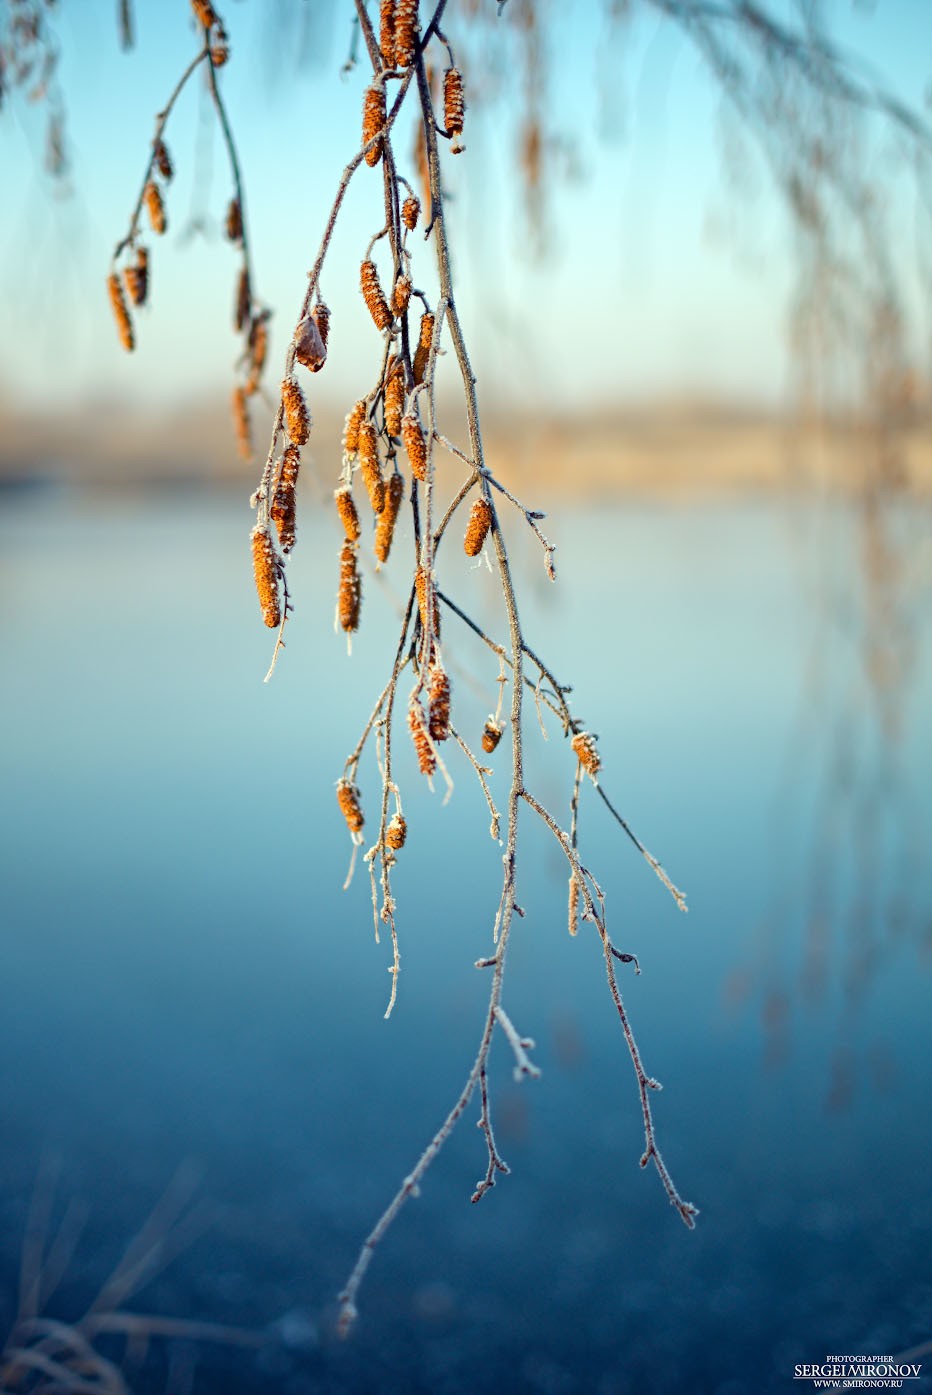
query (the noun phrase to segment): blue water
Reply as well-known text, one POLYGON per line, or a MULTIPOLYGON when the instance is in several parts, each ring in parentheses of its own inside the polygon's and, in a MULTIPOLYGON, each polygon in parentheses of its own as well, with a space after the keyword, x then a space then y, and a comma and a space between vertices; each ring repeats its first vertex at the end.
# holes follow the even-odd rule
MULTIPOLYGON (((864 571, 864 522, 855 510, 795 505, 613 506, 550 520, 561 580, 550 588, 531 537, 511 539, 528 641, 573 689, 573 708, 599 733, 606 790, 690 897, 684 917, 594 797, 582 801, 582 855, 603 883, 614 940, 641 958, 620 980, 648 1070, 666 1085, 654 1104, 660 1144, 680 1189, 703 1213, 689 1234, 638 1159, 643 1146, 636 1092, 593 932, 565 933, 566 872, 553 839, 526 811, 505 1005, 520 1031, 534 1037, 542 1079, 515 1084, 504 1044, 493 1049, 493 1100, 500 1146, 513 1171, 476 1207, 468 1199, 486 1164, 473 1106, 373 1259, 351 1342, 334 1337, 335 1299, 365 1234, 453 1102, 476 1051, 487 987, 473 960, 488 952, 502 865, 478 784, 452 756, 453 798, 425 790, 399 726, 397 768, 410 832, 395 878, 403 961, 397 1011, 386 1024, 388 945, 374 945, 366 869, 342 892, 350 845, 331 791, 391 662, 403 558, 393 558, 384 585, 366 576, 362 628, 350 656, 332 628, 337 542, 329 512, 303 525, 291 570, 298 605, 275 679, 262 685, 271 647, 252 592, 245 505, 217 495, 102 497, 38 492, 7 501, 2 519, 3 912, 0 1030, 3 1201, 0 1324, 12 1320, 25 1213, 37 1181, 55 1175, 55 1215, 79 1197, 89 1218, 50 1312, 74 1319, 180 1168, 194 1176, 205 1225, 128 1308, 271 1331, 261 1352, 157 1342, 131 1378, 139 1390, 183 1389, 193 1362, 194 1390, 543 1395, 743 1395, 799 1389, 792 1367, 840 1351, 899 1353, 932 1337, 929 965, 932 935, 929 575, 920 514, 892 522, 893 572, 864 571), (882 680, 864 675, 878 644, 893 653, 882 680)), ((454 679, 454 720, 474 743, 497 694, 497 661, 446 616, 444 634, 454 679)), ((573 764, 554 721, 544 743, 529 707, 528 786, 565 821, 573 764)), ((501 639, 506 636, 493 576, 450 546, 440 581, 501 639)), ((360 778, 372 828, 378 776, 370 750, 360 778)), ((505 803, 507 742, 495 755, 494 794, 505 803)))

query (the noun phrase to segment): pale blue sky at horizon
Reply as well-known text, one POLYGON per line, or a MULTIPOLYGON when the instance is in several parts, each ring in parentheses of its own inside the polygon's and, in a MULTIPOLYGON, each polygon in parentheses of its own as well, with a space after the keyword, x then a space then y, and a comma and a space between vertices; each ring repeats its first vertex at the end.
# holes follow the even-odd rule
MULTIPOLYGON (((505 74, 515 90, 467 114, 466 154, 445 161, 459 301, 481 390, 491 399, 561 407, 684 395, 783 406, 791 391, 785 324, 794 271, 786 218, 758 163, 753 199, 730 187, 722 162, 721 98, 692 49, 673 26, 650 14, 612 36, 601 4, 541 2, 548 48, 549 129, 575 134, 574 172, 555 181, 548 199, 546 252, 538 259, 528 253, 527 220, 513 154, 521 74, 505 74)), ((114 3, 62 1, 57 16, 71 163, 67 196, 43 173, 44 112, 14 97, 0 114, 0 170, 6 205, 0 228, 0 297, 8 330, 0 343, 0 401, 48 402, 50 381, 61 402, 198 399, 229 392, 238 345, 230 324, 237 260, 219 229, 230 191, 225 153, 198 77, 178 104, 165 135, 178 172, 168 194, 169 234, 145 238, 152 258, 152 304, 138 316, 138 351, 126 356, 118 345, 104 290, 110 253, 126 229, 144 169, 154 118, 198 43, 188 4, 137 0, 137 47, 119 52, 114 3), (181 237, 193 211, 209 215, 209 237, 181 237)), ((233 53, 222 80, 245 178, 257 293, 274 311, 269 381, 275 381, 341 171, 358 146, 363 63, 347 78, 339 74, 350 41, 349 5, 318 0, 228 0, 222 9, 233 53), (297 62, 301 25, 276 32, 269 16, 303 17, 314 4, 304 62, 297 62)), ((367 390, 378 369, 379 341, 358 295, 358 263, 382 220, 381 173, 362 167, 353 180, 321 285, 333 312, 333 352, 315 390, 347 404, 367 390)), ((865 11, 844 1, 829 9, 842 45, 870 58, 870 68, 900 100, 920 108, 932 68, 932 15, 926 0, 892 0, 865 11)), ((433 252, 415 241, 415 281, 433 290, 433 252)), ((397 145, 403 173, 411 143, 406 128, 397 145)), ((910 236, 908 197, 904 192, 904 240, 910 236)))

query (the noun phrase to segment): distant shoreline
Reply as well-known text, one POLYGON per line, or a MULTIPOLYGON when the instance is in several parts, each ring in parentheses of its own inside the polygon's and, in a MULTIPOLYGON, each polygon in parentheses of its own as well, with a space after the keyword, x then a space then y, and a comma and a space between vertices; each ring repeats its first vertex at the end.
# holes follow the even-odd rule
MULTIPOLYGON (((527 412, 506 418, 499 410, 485 415, 487 465, 503 480, 533 503, 535 485, 550 499, 600 500, 619 496, 699 498, 816 488, 847 494, 860 494, 880 481, 922 496, 932 495, 932 422, 916 413, 884 440, 863 426, 841 420, 829 424, 795 421, 749 409, 673 404, 550 418, 527 412)), ((41 417, 0 410, 0 485, 8 490, 50 484, 113 489, 204 488, 252 492, 260 467, 237 459, 231 425, 220 405, 158 414, 120 408, 41 417)), ((335 410, 319 409, 305 458, 305 473, 315 477, 321 490, 336 482, 341 465, 342 418, 335 410)), ((264 453, 272 414, 266 405, 256 417, 254 439, 264 453)), ((462 463, 438 449, 437 469, 461 477, 462 463)), ((467 446, 460 413, 451 412, 447 433, 459 424, 458 447, 467 446)))

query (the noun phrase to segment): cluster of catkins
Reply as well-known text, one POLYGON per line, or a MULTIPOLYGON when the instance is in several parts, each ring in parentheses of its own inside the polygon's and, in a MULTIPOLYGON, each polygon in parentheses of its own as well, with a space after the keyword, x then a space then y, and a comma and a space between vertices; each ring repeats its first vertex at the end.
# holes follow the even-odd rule
MULTIPOLYGON (((128 352, 135 348, 135 331, 126 296, 134 307, 141 307, 147 302, 149 291, 149 250, 140 240, 136 226, 124 250, 125 257, 121 275, 115 268, 108 277, 108 292, 121 343, 128 352)), ((167 231, 167 218, 165 206, 165 192, 174 175, 173 164, 165 142, 159 137, 153 145, 148 174, 142 197, 153 233, 161 237, 167 231)))
MULTIPOLYGON (((232 399, 233 420, 240 452, 245 458, 253 457, 248 400, 257 391, 267 355, 269 312, 255 304, 246 256, 242 208, 239 197, 235 194, 226 210, 225 229, 228 240, 242 249, 242 262, 236 284, 233 319, 236 332, 244 337, 244 350, 240 361, 243 368, 243 381, 235 387, 232 399)), ((121 246, 122 268, 114 267, 108 278, 108 292, 121 343, 128 352, 135 348, 135 331, 130 307, 141 308, 149 297, 150 253, 140 240, 138 218, 134 218, 129 237, 121 246)), ((175 170, 164 140, 158 135, 153 145, 141 200, 153 234, 163 236, 167 230, 166 195, 175 170)), ((191 0, 195 18, 202 30, 209 61, 214 70, 224 65, 230 54, 225 28, 209 0, 191 0)))
MULTIPOLYGON (((413 289, 407 238, 418 226, 421 202, 407 184, 396 205, 401 243, 394 260, 391 284, 384 287, 371 251, 360 264, 359 287, 373 324, 387 342, 379 381, 372 392, 355 403, 345 420, 341 474, 333 500, 343 533, 340 546, 336 622, 350 636, 360 625, 362 590, 359 563, 364 511, 372 518, 375 565, 387 564, 407 486, 399 464, 406 456, 413 489, 430 483, 431 451, 419 409, 419 391, 430 380, 436 319, 424 301, 408 358, 400 349, 408 340, 407 324, 413 289)), ((295 542, 295 488, 301 447, 307 438, 308 420, 303 394, 293 375, 283 382, 281 418, 288 441, 270 484, 269 525, 260 523, 252 534, 257 589, 265 622, 272 627, 281 624, 284 557, 295 542), (277 530, 277 548, 269 526, 273 522, 277 530)), ((415 577, 419 631, 418 681, 408 705, 408 726, 421 771, 430 778, 438 766, 437 746, 451 735, 451 684, 441 659, 439 605, 433 572, 419 565, 415 577)), ((398 78, 418 59, 420 40, 419 0, 381 0, 379 15, 380 71, 363 96, 362 153, 369 168, 378 167, 387 151, 386 88, 388 80, 398 78)), ((326 359, 329 313, 321 301, 296 329, 293 357, 311 371, 318 371, 326 359)), ((443 132, 459 151, 464 113, 462 77, 456 67, 449 67, 443 81, 443 132)), ((464 550, 469 557, 479 556, 494 520, 491 502, 485 495, 474 502, 465 533, 464 550)), ((359 790, 345 777, 337 786, 337 801, 356 842, 364 823, 359 790)), ((391 850, 403 846, 406 830, 400 810, 386 827, 385 842, 391 850)), ((493 752, 503 732, 496 718, 488 718, 481 739, 484 752, 493 752)))
MULTIPOLYGON (((281 383, 280 412, 286 444, 274 470, 270 485, 268 516, 275 529, 279 548, 286 556, 296 544, 296 491, 300 465, 301 449, 309 439, 311 421, 302 389, 294 374, 289 374, 281 383)), ((282 600, 283 565, 278 556, 268 527, 261 523, 252 530, 252 545, 255 579, 264 623, 271 628, 277 628, 283 619, 282 600)), ((331 311, 321 299, 310 313, 300 321, 294 336, 294 359, 312 372, 320 371, 326 361, 331 311)), ((359 584, 356 576, 355 587, 347 580, 347 596, 354 589, 357 614, 359 602, 359 584)))

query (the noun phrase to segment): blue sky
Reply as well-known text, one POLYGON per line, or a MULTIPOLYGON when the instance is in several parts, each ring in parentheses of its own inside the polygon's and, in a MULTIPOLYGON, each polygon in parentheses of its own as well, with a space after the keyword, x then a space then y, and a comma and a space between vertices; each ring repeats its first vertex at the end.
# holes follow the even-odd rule
MULTIPOLYGON (((758 167, 751 196, 737 194, 724 173, 721 100, 692 50, 673 28, 646 12, 631 29, 612 35, 600 3, 542 1, 549 71, 548 128, 574 136, 573 173, 554 180, 548 195, 546 253, 537 258, 528 251, 527 218, 512 159, 521 78, 505 40, 501 92, 496 102, 467 112, 467 153, 447 162, 452 234, 461 308, 482 391, 500 400, 574 407, 585 403, 687 395, 783 404, 790 394, 785 328, 793 265, 784 214, 758 167)), ((178 104, 166 134, 178 173, 168 201, 169 235, 151 240, 153 304, 139 317, 138 352, 127 357, 117 343, 103 287, 112 248, 125 231, 145 163, 153 119, 198 43, 188 4, 138 0, 138 42, 132 53, 119 52, 113 0, 63 0, 58 20, 72 169, 67 192, 54 186, 42 170, 43 111, 16 100, 0 116, 0 164, 7 204, 0 227, 0 296, 9 332, 0 346, 0 397, 47 401, 50 381, 60 401, 193 398, 228 393, 237 346, 229 324, 237 262, 218 230, 230 190, 223 149, 197 78, 178 104), (182 237, 192 213, 206 216, 208 236, 182 237)), ((347 0, 229 0, 221 9, 231 36, 232 57, 222 78, 246 181, 258 291, 274 309, 271 381, 283 355, 341 169, 357 147, 364 67, 341 77, 350 32, 347 0)), ((381 173, 362 169, 354 179, 322 284, 334 314, 334 353, 317 386, 348 402, 368 388, 379 349, 356 289, 358 262, 381 221, 381 173)), ((864 55, 898 97, 920 106, 932 69, 932 24, 926 0, 883 0, 872 9, 839 2, 829 8, 842 43, 864 55)), ((415 280, 432 285, 432 256, 421 247, 415 280)))

